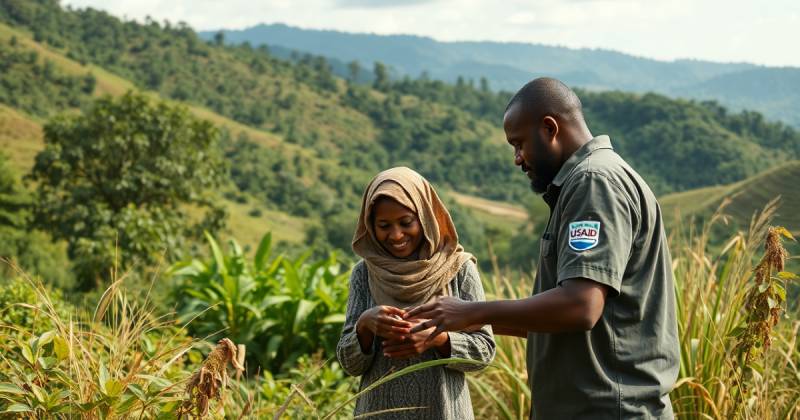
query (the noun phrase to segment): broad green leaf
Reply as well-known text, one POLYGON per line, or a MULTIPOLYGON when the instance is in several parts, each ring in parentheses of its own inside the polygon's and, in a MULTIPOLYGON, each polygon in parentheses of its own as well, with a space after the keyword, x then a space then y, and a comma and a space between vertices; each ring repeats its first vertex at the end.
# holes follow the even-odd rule
POLYGON ((262 309, 266 308, 270 306, 276 305, 293 300, 290 296, 280 295, 278 296, 267 296, 262 299, 260 306, 262 309))
POLYGON ((261 318, 263 314, 261 310, 252 304, 248 302, 238 302, 238 305, 246 309, 253 314, 253 316, 257 319, 261 318))
POLYGON ((115 407, 115 412, 118 414, 124 414, 128 412, 138 400, 138 397, 130 394, 126 394, 115 407))
POLYGON ((117 380, 112 379, 104 383, 105 393, 106 395, 113 398, 118 396, 124 391, 125 387, 121 382, 117 380))
POLYGON ((21 351, 24 358, 31 366, 35 365, 35 359, 32 351, 30 346, 26 343, 22 342, 20 342, 21 351))
POLYGON ((0 394, 7 394, 22 395, 26 394, 26 391, 14 384, 10 383, 2 382, 4 383, 0 383, 0 394))
POLYGON ((64 390, 57 392, 50 395, 47 402, 47 406, 50 408, 57 406, 61 401, 69 398, 71 392, 64 390))
POLYGON ((53 344, 54 352, 59 361, 63 361, 69 357, 69 345, 65 339, 59 335, 56 335, 53 340, 53 344))
POLYGON ((228 242, 231 253, 234 257, 241 257, 243 254, 242 248, 234 238, 230 238, 228 242))
POLYGON ((197 276, 204 271, 205 271, 205 267, 198 261, 192 261, 188 263, 177 263, 169 273, 170 276, 177 277, 184 277, 182 276, 192 277, 197 276))
POLYGON ((1 412, 4 413, 16 413, 31 412, 33 411, 31 407, 25 404, 21 403, 15 403, 8 406, 5 411, 1 412))
POLYGON ((105 393, 106 387, 106 383, 110 380, 110 376, 108 371, 102 361, 100 361, 98 376, 98 384, 100 389, 105 393))
POLYGON ((297 310, 296 310, 294 322, 292 330, 293 332, 297 333, 302 325, 305 321, 308 316, 313 310, 317 304, 317 302, 312 302, 304 299, 299 302, 297 310))
POLYGON ((254 328, 255 332, 259 333, 264 332, 276 325, 280 324, 277 320, 273 319, 261 319, 254 324, 254 328))
POLYGON ((160 420, 163 419, 174 419, 175 417, 173 413, 179 406, 178 401, 173 402, 162 405, 161 412, 157 418, 160 420))
POLYGON ((139 374, 135 376, 138 378, 148 380, 150 387, 154 387, 158 391, 173 385, 173 383, 167 379, 151 375, 139 374))
POLYGON ((786 300, 786 290, 781 285, 776 283, 773 286, 775 294, 779 297, 780 302, 785 302, 786 300))
POLYGON ((284 260, 284 258, 282 254, 275 258, 269 268, 264 274, 270 276, 274 275, 282 264, 284 260))
POLYGON ((38 360, 39 365, 43 368, 41 369, 47 370, 51 368, 57 364, 58 360, 54 357, 40 357, 38 360))
POLYGON ((785 271, 780 271, 777 275, 780 279, 788 281, 791 280, 796 280, 800 279, 800 276, 794 273, 785 271))
POLYGON ((332 314, 325 317, 322 322, 328 324, 340 324, 345 322, 346 318, 345 314, 332 314))
POLYGON ((239 287, 238 279, 234 276, 229 275, 226 273, 221 274, 223 281, 223 285, 226 295, 226 297, 234 301, 238 301, 239 293, 239 287))
POLYGON ((297 271, 296 267, 287 260, 284 260, 283 264, 284 272, 284 283, 289 290, 289 292, 292 296, 296 298, 301 297, 304 295, 300 277, 297 271))
POLYGON ((260 242, 255 255, 254 262, 256 272, 262 271, 269 255, 271 250, 271 245, 272 237, 271 232, 267 232, 262 238, 260 242))
POLYGON ((35 384, 31 384, 28 385, 31 387, 31 391, 39 403, 44 404, 47 402, 47 398, 45 390, 35 384))
POLYGON ((128 385, 128 390, 134 395, 141 401, 145 402, 148 399, 144 390, 140 385, 132 383, 128 385))
POLYGON ((276 355, 278 350, 283 340, 283 335, 274 335, 269 338, 266 350, 267 358, 272 360, 276 355))
POLYGON ((216 269, 218 273, 223 274, 227 274, 227 269, 223 255, 216 241, 211 234, 206 231, 204 233, 212 251, 213 257, 216 264, 216 269))
POLYGON ((308 249, 301 254, 301 255, 296 258, 294 263, 294 267, 299 269, 299 268, 303 266, 307 259, 312 255, 313 251, 313 249, 308 249))
POLYGON ((319 284, 316 289, 316 295, 324 302, 327 307, 332 309, 335 305, 332 298, 326 289, 327 289, 327 285, 323 284, 319 284))
POLYGON ((56 335, 56 332, 51 330, 44 333, 38 338, 37 343, 37 348, 40 349, 47 344, 49 344, 53 339, 56 335))

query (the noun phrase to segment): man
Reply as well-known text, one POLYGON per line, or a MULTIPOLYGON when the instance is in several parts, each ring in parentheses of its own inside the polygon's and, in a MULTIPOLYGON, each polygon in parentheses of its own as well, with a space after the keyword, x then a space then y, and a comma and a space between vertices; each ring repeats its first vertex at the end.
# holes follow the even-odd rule
POLYGON ((533 295, 525 299, 467 303, 448 296, 412 309, 405 317, 429 319, 414 329, 421 330, 436 326, 431 338, 444 331, 460 331, 475 325, 493 324, 495 333, 528 337, 527 361, 532 397, 531 419, 585 419, 674 418, 668 394, 678 375, 679 354, 671 262, 663 227, 660 207, 645 181, 613 150, 608 136, 593 137, 584 120, 580 101, 573 91, 556 79, 538 78, 525 85, 511 100, 504 115, 504 128, 507 140, 515 149, 515 162, 530 178, 533 191, 542 194, 550 209, 550 219, 540 241, 540 254, 533 295))

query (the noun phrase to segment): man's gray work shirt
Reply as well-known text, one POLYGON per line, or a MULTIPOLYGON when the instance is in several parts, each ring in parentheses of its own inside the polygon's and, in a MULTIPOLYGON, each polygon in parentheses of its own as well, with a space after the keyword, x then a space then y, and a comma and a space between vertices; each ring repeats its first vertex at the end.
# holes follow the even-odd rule
POLYGON ((673 412, 668 394, 677 378, 680 361, 671 260, 658 202, 644 180, 614 151, 608 136, 599 136, 586 143, 567 160, 543 196, 551 210, 551 216, 540 243, 540 255, 533 294, 541 293, 559 286, 565 280, 583 278, 608 286, 609 291, 601 318, 590 331, 552 334, 532 333, 528 335, 527 359, 532 397, 531 417, 537 419, 589 419, 673 418, 673 412))

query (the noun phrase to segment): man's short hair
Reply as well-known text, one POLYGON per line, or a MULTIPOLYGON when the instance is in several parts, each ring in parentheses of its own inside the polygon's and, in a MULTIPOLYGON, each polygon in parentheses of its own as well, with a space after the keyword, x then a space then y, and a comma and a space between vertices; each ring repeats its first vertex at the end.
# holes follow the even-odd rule
POLYGON ((506 108, 506 112, 514 105, 521 104, 523 112, 531 113, 536 120, 548 115, 563 121, 577 121, 583 119, 582 105, 580 100, 573 90, 557 79, 546 77, 542 77, 533 80, 524 85, 511 99, 506 108))

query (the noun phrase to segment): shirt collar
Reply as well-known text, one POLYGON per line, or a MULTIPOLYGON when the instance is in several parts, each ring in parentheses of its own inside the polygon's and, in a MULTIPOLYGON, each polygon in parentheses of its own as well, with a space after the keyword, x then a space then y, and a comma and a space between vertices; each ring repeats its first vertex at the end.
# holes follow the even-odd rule
POLYGON ((561 187, 568 177, 583 160, 595 151, 599 149, 613 149, 609 136, 605 135, 601 135, 593 138, 582 146, 570 156, 560 169, 553 180, 551 186, 561 187))

